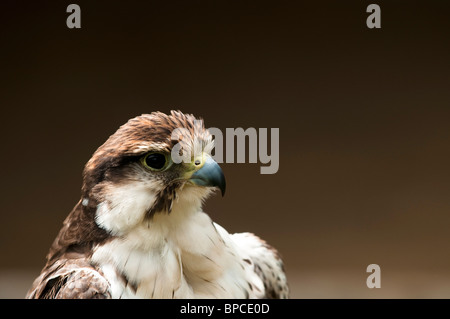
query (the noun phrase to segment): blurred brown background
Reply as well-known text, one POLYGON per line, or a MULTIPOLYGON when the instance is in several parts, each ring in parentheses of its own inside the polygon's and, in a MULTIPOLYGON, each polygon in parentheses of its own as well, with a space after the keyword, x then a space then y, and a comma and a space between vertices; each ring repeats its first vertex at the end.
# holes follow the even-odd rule
POLYGON ((65 217, 79 199, 82 168, 93 152, 122 124, 132 117, 157 110, 179 109, 203 117, 207 127, 280 128, 280 169, 276 175, 259 175, 260 164, 222 164, 228 184, 226 197, 215 196, 206 202, 205 211, 230 232, 252 231, 279 249, 284 258, 293 298, 450 298, 450 128, 450 82, 449 3, 441 1, 373 1, 381 6, 382 29, 371 30, 366 27, 368 1, 125 1, 78 1, 2 1, 0 5, 1 85, 0 89, 2 152, 0 235, 0 298, 22 298, 43 265, 45 256, 65 217), (80 5, 82 29, 66 28, 66 6, 73 2, 80 5), (368 289, 366 267, 373 262, 381 266, 381 289, 368 289))

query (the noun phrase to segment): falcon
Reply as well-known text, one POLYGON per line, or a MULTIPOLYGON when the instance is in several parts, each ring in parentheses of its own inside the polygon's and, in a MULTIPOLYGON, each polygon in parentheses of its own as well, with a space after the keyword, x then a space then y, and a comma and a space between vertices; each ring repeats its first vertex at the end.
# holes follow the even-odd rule
POLYGON ((251 233, 230 234, 202 211, 202 202, 217 189, 224 195, 226 186, 223 172, 211 155, 214 144, 211 134, 205 128, 202 120, 198 120, 192 115, 172 110, 169 115, 159 112, 139 116, 131 119, 123 125, 98 148, 85 166, 80 199, 65 220, 46 257, 46 264, 28 292, 26 298, 80 298, 84 299, 141 298, 288 298, 289 292, 283 263, 278 252, 263 240, 251 233), (171 153, 177 144, 180 154, 194 154, 190 160, 175 162, 171 153), (175 140, 172 133, 177 129, 182 129, 175 140))

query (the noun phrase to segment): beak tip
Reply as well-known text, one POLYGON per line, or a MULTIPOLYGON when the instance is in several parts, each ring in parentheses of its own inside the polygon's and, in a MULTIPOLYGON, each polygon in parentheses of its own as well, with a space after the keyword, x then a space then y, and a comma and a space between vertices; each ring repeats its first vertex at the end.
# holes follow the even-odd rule
POLYGON ((196 184, 201 186, 205 186, 214 187, 220 189, 223 198, 224 197, 226 188, 226 184, 225 177, 222 170, 218 164, 212 158, 208 158, 203 167, 196 172, 191 176, 191 180, 196 184))

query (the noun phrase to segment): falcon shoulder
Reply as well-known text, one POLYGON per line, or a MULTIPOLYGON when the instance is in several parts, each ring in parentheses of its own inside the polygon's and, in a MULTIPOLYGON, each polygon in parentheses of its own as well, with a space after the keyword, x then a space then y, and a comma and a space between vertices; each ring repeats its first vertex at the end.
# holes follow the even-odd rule
POLYGON ((285 299, 289 298, 289 290, 283 262, 280 255, 277 250, 268 244, 263 240, 254 234, 246 232, 247 233, 237 233, 232 235, 233 239, 239 247, 243 254, 249 257, 242 259, 253 267, 253 270, 262 281, 264 286, 265 293, 263 298, 272 299, 285 299))
POLYGON ((76 298, 81 299, 87 299, 110 298, 109 283, 100 271, 88 261, 94 244, 106 239, 104 232, 96 227, 91 216, 93 212, 91 208, 82 206, 80 201, 65 220, 59 233, 53 243, 47 256, 47 262, 41 273, 36 279, 27 294, 25 298, 36 299, 72 299, 76 298))
POLYGON ((111 298, 109 290, 109 283, 100 272, 83 260, 76 260, 60 259, 51 266, 43 271, 40 276, 36 279, 26 297, 32 299, 106 299, 111 298))

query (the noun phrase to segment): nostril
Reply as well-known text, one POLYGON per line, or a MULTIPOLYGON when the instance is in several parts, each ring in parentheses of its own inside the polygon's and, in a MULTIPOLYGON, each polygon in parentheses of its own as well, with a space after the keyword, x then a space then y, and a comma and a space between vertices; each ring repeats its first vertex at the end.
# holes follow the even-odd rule
POLYGON ((201 164, 201 161, 199 160, 197 160, 193 163, 197 166, 201 164))

